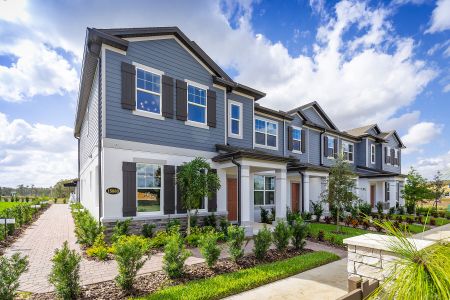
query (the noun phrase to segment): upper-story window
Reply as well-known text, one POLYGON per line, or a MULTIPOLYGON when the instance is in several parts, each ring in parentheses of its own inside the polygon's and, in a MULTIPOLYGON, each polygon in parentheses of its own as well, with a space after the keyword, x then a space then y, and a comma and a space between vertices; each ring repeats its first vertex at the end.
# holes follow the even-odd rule
POLYGON ((344 160, 351 162, 355 161, 354 160, 354 145, 355 144, 344 141, 342 143, 342 151, 344 160))
POLYGON ((329 158, 333 158, 336 157, 335 147, 335 143, 336 139, 335 137, 328 136, 327 139, 327 145, 325 145, 327 148, 327 155, 325 155, 329 158))
POLYGON ((156 114, 161 114, 161 75, 138 68, 136 68, 137 75, 136 90, 136 109, 139 110, 156 114))
POLYGON ((273 149, 277 149, 277 136, 278 134, 277 123, 265 119, 259 118, 255 118, 255 144, 260 147, 264 147, 273 149))
POLYGON ((376 160, 376 148, 375 144, 371 144, 371 163, 374 164, 375 164, 376 160))
POLYGON ((297 128, 292 128, 292 137, 293 141, 292 146, 293 151, 296 151, 301 152, 301 142, 302 144, 301 135, 301 129, 297 128))
POLYGON ((229 121, 228 124, 228 134, 230 137, 237 138, 242 138, 242 103, 237 102, 230 100, 229 99, 228 108, 228 117, 229 121))
POLYGON ((394 165, 397 165, 398 167, 399 163, 399 149, 395 149, 394 152, 394 165))
POLYGON ((187 100, 188 110, 187 108, 188 116, 188 121, 196 122, 206 124, 207 108, 207 93, 206 89, 190 84, 188 84, 188 95, 187 100))

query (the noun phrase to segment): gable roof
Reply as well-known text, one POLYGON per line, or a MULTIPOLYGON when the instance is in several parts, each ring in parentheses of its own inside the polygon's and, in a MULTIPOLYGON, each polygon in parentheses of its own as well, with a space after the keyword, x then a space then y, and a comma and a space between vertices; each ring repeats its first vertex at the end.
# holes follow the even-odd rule
POLYGON ((370 124, 368 125, 367 125, 351 129, 344 131, 346 132, 357 137, 362 136, 368 134, 371 129, 374 128, 377 133, 378 134, 382 133, 377 124, 370 124))
POLYGON ((389 138, 389 137, 393 135, 397 140, 401 148, 406 148, 406 147, 401 140, 401 139, 396 130, 392 130, 387 132, 382 132, 378 135, 381 137, 385 140, 389 138))
POLYGON ((275 117, 292 121, 294 118, 290 115, 280 110, 275 110, 262 106, 258 103, 255 103, 254 108, 255 112, 258 112, 275 117))
MULTIPOLYGON (((335 124, 334 124, 330 118, 316 101, 314 101, 290 110, 286 113, 291 114, 302 112, 310 107, 312 107, 316 110, 319 115, 331 129, 335 130, 339 130, 335 124)), ((300 114, 304 119, 305 115, 306 114, 300 114)), ((315 123, 311 121, 312 120, 306 119, 310 122, 315 123)), ((319 126, 321 125, 317 124, 315 124, 319 126)))
POLYGON ((128 49, 129 42, 127 38, 162 36, 170 35, 175 37, 200 61, 213 73, 213 81, 226 87, 230 90, 236 90, 240 92, 248 94, 257 100, 265 96, 265 93, 235 82, 193 41, 188 38, 178 27, 146 27, 144 28, 127 28, 105 29, 87 28, 80 83, 77 108, 74 131, 75 138, 79 136, 80 131, 93 81, 102 44, 111 46, 123 51, 128 49))

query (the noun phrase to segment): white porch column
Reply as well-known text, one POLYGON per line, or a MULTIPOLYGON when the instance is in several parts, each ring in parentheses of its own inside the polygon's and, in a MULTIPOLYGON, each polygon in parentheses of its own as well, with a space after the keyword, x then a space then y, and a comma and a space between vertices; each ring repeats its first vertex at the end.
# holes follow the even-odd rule
POLYGON ((226 212, 227 210, 227 186, 226 173, 225 169, 217 169, 217 174, 219 178, 221 187, 218 191, 217 194, 217 212, 226 212))
POLYGON ((251 211, 251 207, 250 204, 253 199, 250 194, 250 167, 247 165, 242 165, 241 168, 241 221, 243 225, 247 223, 251 222, 252 218, 253 211, 251 211))
POLYGON ((309 212, 310 210, 310 204, 309 185, 309 175, 305 174, 303 176, 302 188, 303 190, 303 206, 304 204, 303 211, 305 212, 309 212))
POLYGON ((395 181, 389 181, 390 189, 390 207, 395 207, 397 199, 397 182, 395 181))
POLYGON ((276 170, 276 178, 275 207, 276 219, 285 219, 286 217, 287 195, 287 170, 285 169, 279 169, 281 170, 276 170))

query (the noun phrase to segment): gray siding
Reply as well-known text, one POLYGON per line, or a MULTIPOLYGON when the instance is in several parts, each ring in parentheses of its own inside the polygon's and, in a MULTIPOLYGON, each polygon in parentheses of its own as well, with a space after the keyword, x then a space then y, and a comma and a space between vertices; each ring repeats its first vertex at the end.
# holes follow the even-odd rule
POLYGON ((366 139, 361 139, 363 140, 355 144, 356 160, 355 160, 358 166, 366 166, 366 139))
POLYGON ((313 107, 309 107, 309 108, 303 110, 303 112, 306 116, 308 118, 313 122, 324 127, 329 128, 330 128, 313 107))
POLYGON ((283 121, 278 120, 267 116, 266 115, 262 115, 255 113, 255 118, 259 116, 259 117, 273 121, 277 123, 278 132, 277 143, 277 150, 273 150, 260 147, 259 146, 255 144, 255 149, 278 155, 284 155, 284 146, 285 148, 284 139, 285 141, 284 134, 283 121))
POLYGON ((377 136, 378 134, 374 128, 371 128, 371 129, 367 131, 367 133, 372 135, 377 136))
MULTIPOLYGON (((384 151, 384 147, 387 146, 398 150, 399 146, 397 141, 393 135, 391 135, 388 139, 386 144, 383 144, 383 158, 382 162, 383 166, 383 170, 387 170, 385 171, 400 173, 401 171, 401 166, 396 166, 388 164, 385 163, 385 159, 384 155, 385 155, 384 151)), ((400 148, 398 152, 401 152, 400 148)))
MULTIPOLYGON (((227 93, 227 99, 242 103, 243 111, 243 122, 242 126, 243 130, 243 138, 239 139, 231 137, 228 137, 227 141, 229 145, 239 147, 248 148, 252 148, 253 146, 253 100, 233 93, 227 93)), ((227 122, 229 122, 228 116, 228 112, 226 110, 227 122)), ((228 126, 226 131, 228 135, 228 126)), ((225 109, 228 110, 228 105, 225 109)))
POLYGON ((369 139, 368 142, 368 162, 368 166, 371 168, 380 169, 381 164, 380 166, 379 156, 377 152, 378 152, 375 141, 369 139), (371 148, 374 143, 375 145, 375 162, 376 163, 372 164, 371 159, 371 148))
POLYGON ((302 162, 308 163, 308 142, 309 144, 308 137, 308 133, 309 129, 305 127, 302 127, 303 123, 303 120, 296 114, 295 113, 294 118, 290 123, 286 122, 285 127, 285 142, 284 142, 286 149, 286 155, 288 156, 292 156, 298 159, 302 162), (305 146, 306 152, 304 153, 298 153, 291 151, 288 150, 288 126, 293 126, 301 128, 305 133, 305 137, 306 141, 302 141, 302 143, 306 143, 305 146))
MULTIPOLYGON (((330 166, 334 165, 335 161, 335 159, 330 159, 326 157, 323 155, 323 151, 319 152, 321 153, 323 160, 323 164, 326 166, 330 166)), ((357 159, 357 155, 356 151, 355 144, 353 141, 347 140, 343 140, 354 144, 354 158, 352 163, 350 163, 353 169, 355 168, 355 162, 357 159)), ((341 155, 342 153, 342 143, 343 139, 339 137, 332 136, 330 136, 338 139, 338 154, 341 155)), ((322 140, 321 142, 323 142, 323 137, 322 140)), ((326 146, 325 144, 324 147, 326 146)))
MULTIPOLYGON (((225 132, 223 90, 213 88, 212 75, 203 67, 185 50, 173 39, 150 41, 130 42, 126 56, 106 50, 106 124, 105 137, 130 141, 207 151, 215 151, 215 144, 223 144, 225 132), (140 116, 133 115, 130 110, 122 109, 121 104, 121 61, 130 63, 135 62, 163 71, 168 76, 181 80, 188 79, 207 86, 217 93, 216 128, 205 129, 186 125, 183 121, 168 118, 161 120, 140 116)), ((174 91, 174 108, 175 106, 175 89, 174 91)))
POLYGON ((320 156, 322 155, 321 146, 320 136, 320 132, 313 130, 309 129, 311 130, 308 130, 308 155, 309 163, 317 165, 320 165, 320 156))
POLYGON ((98 67, 97 69, 88 101, 88 109, 87 109, 81 126, 80 141, 80 167, 83 168, 91 155, 93 150, 98 144, 98 134, 99 130, 98 121, 98 111, 99 113, 98 100, 99 85, 98 76, 98 67))

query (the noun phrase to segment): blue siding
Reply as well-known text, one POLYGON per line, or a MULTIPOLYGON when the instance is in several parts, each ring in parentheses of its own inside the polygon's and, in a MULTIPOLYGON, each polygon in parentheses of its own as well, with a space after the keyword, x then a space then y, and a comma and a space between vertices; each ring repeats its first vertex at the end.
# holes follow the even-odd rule
POLYGON ((284 155, 283 151, 285 146, 284 139, 284 134, 283 121, 278 120, 267 116, 265 115, 260 115, 256 113, 255 114, 255 118, 259 116, 259 117, 273 121, 277 123, 278 132, 277 143, 277 150, 273 150, 260 147, 259 146, 255 144, 255 149, 278 155, 284 155))
MULTIPOLYGON (((223 144, 225 131, 224 116, 224 90, 213 88, 212 77, 205 68, 200 65, 196 60, 173 39, 150 41, 130 42, 126 56, 106 50, 106 124, 105 137, 138 142, 207 151, 215 151, 215 144, 223 144), (216 128, 206 129, 185 125, 183 121, 168 118, 161 120, 140 116, 133 115, 131 111, 121 108, 121 61, 130 63, 135 62, 163 71, 167 75, 180 80, 188 79, 207 86, 217 93, 216 110, 216 128)), ((175 106, 175 90, 174 92, 174 108, 175 106)))
POLYGON ((356 152, 356 160, 357 165, 362 166, 366 166, 366 139, 363 139, 362 141, 355 144, 356 152))
POLYGON ((305 127, 302 127, 303 123, 302 119, 296 114, 294 117, 294 120, 293 120, 289 123, 286 122, 285 131, 286 132, 285 139, 286 152, 287 156, 292 156, 298 159, 302 162, 308 162, 308 140, 307 142, 308 136, 308 131, 309 129, 305 127), (306 143, 305 146, 305 153, 298 153, 291 151, 288 150, 288 133, 287 135, 288 126, 293 126, 297 127, 302 128, 303 131, 305 131, 305 141, 302 141, 302 143, 306 143))
MULTIPOLYGON (((327 166, 331 166, 334 165, 335 161, 335 159, 330 159, 326 157, 323 155, 323 151, 321 151, 321 153, 323 161, 323 165, 327 166)), ((333 137, 338 139, 338 154, 341 155, 342 153, 342 143, 343 139, 342 138, 328 135, 329 137, 333 137)), ((351 164, 352 168, 355 168, 355 162, 357 159, 357 155, 356 151, 355 144, 353 141, 347 140, 343 140, 354 144, 354 157, 353 162, 349 163, 351 164)), ((323 143, 323 139, 322 137, 322 141, 323 143)), ((324 147, 326 146, 325 144, 324 147)))
POLYGON ((98 114, 99 110, 98 103, 98 92, 99 87, 98 74, 99 69, 98 67, 94 78, 92 87, 88 101, 88 109, 87 109, 81 126, 80 137, 80 163, 81 169, 88 160, 94 149, 98 143, 98 135, 99 129, 98 114))
POLYGON ((313 107, 309 107, 309 108, 303 110, 303 112, 306 116, 308 118, 313 122, 324 127, 329 128, 330 128, 313 107))
MULTIPOLYGON (((386 164, 384 158, 384 152, 383 155, 383 162, 382 160, 383 166, 383 170, 399 173, 401 172, 401 166, 393 166, 395 165, 386 164)), ((385 143, 383 146, 383 153, 384 151, 384 147, 386 146, 390 147, 394 149, 398 149, 399 147, 398 143, 394 135, 392 135, 388 138, 387 142, 387 146, 385 143)), ((401 152, 401 150, 398 151, 401 152)), ((401 161, 400 164, 401 165, 401 161)))
POLYGON ((380 166, 377 150, 378 150, 376 146, 376 145, 375 141, 369 139, 368 142, 368 155, 369 159, 368 161, 368 165, 370 168, 381 169, 380 166), (376 163, 372 164, 371 157, 371 148, 374 143, 375 145, 375 162, 376 163))
MULTIPOLYGON (((226 98, 243 104, 243 122, 242 126, 243 130, 243 137, 244 138, 240 139, 229 137, 227 141, 229 145, 234 146, 246 148, 253 148, 253 100, 233 93, 228 93, 226 98)), ((227 122, 229 122, 228 117, 228 113, 226 113, 227 117, 227 122)), ((227 129, 227 135, 228 133, 228 127, 227 129)))
POLYGON ((320 136, 320 132, 319 132, 315 130, 308 130, 308 139, 307 137, 308 143, 308 155, 309 163, 317 165, 320 165, 320 155, 322 155, 321 146, 320 136))

